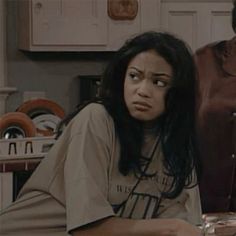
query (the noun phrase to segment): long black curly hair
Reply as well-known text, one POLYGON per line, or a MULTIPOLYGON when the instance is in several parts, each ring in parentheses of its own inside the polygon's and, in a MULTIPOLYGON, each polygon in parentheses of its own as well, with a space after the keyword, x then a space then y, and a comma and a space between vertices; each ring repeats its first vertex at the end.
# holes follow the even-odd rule
POLYGON ((129 62, 139 53, 150 50, 154 50, 170 64, 173 70, 172 85, 168 91, 165 98, 165 112, 157 119, 158 133, 164 156, 164 164, 168 175, 173 177, 173 181, 171 189, 164 193, 166 197, 173 198, 179 195, 184 187, 190 186, 194 177, 193 172, 198 169, 197 149, 195 143, 195 72, 195 67, 192 54, 188 47, 183 41, 168 33, 151 31, 140 34, 129 40, 118 50, 104 72, 101 85, 99 97, 94 100, 82 105, 72 114, 65 119, 63 123, 68 123, 76 113, 90 102, 99 102, 103 104, 108 112, 113 118, 120 142, 121 147, 121 151, 119 163, 119 170, 123 175, 127 175, 131 171, 138 172, 142 172, 141 150, 143 139, 143 131, 142 122, 136 120, 130 116, 124 100, 124 83, 125 75, 129 62))

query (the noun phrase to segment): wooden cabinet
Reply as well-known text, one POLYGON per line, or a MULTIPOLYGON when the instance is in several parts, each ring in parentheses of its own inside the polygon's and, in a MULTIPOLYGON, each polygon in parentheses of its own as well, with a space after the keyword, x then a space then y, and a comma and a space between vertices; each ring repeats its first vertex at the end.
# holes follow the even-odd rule
POLYGON ((201 46, 213 41, 229 38, 233 36, 233 32, 231 28, 231 10, 233 5, 231 0, 140 0, 136 0, 138 4, 137 14, 135 18, 128 20, 111 19, 108 13, 108 0, 22 0, 18 2, 19 8, 18 28, 19 32, 18 37, 18 44, 20 49, 35 51, 113 51, 118 49, 128 37, 147 30, 162 30, 171 32, 175 34, 186 41, 194 51, 201 46))
POLYGON ((41 46, 46 47, 74 45, 107 45, 108 33, 106 11, 106 2, 101 0, 99 4, 91 0, 68 0, 64 1, 58 0, 32 0, 30 1, 19 1, 19 21, 20 25, 19 29, 20 31, 19 46, 23 48, 32 47, 32 48, 41 46), (25 36, 27 36, 27 45, 25 42, 25 36), (27 27, 24 32, 21 29, 27 27))
POLYGON ((161 3, 161 26, 163 30, 169 31, 177 35, 188 43, 193 50, 194 50, 206 44, 219 40, 227 39, 231 38, 234 34, 231 25, 231 11, 233 6, 232 1, 193 1, 189 2, 185 1, 180 1, 173 0, 161 3))
POLYGON ((18 43, 19 49, 34 51, 110 51, 118 49, 129 36, 143 31, 159 27, 159 19, 160 0, 137 0, 138 4, 138 9, 136 17, 131 20, 114 20, 109 17, 107 7, 108 0, 22 0, 18 2, 18 43), (152 24, 150 24, 150 14, 152 17, 152 24))

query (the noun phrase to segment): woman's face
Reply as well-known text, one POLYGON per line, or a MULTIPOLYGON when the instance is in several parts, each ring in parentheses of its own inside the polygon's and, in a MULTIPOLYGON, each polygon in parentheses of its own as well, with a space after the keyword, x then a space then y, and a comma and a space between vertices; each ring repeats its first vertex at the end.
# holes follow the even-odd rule
POLYGON ((152 121, 159 117, 164 111, 165 107, 165 95, 167 91, 170 86, 172 75, 172 67, 166 62, 164 58, 159 55, 153 50, 149 50, 140 53, 133 58, 128 65, 127 70, 125 75, 124 90, 124 99, 129 112, 132 117, 138 120, 147 122, 152 121))

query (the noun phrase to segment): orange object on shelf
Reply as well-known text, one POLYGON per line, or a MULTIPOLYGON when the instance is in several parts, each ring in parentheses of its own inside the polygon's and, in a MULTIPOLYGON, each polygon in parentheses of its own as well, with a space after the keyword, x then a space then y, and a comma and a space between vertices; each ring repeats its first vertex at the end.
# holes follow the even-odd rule
POLYGON ((57 116, 62 119, 64 118, 65 114, 65 113, 62 107, 58 104, 53 101, 46 99, 35 99, 31 100, 28 100, 18 107, 16 111, 21 112, 22 112, 28 115, 31 119, 39 115, 46 114, 53 114, 57 116))
POLYGON ((65 113, 62 107, 53 101, 46 99, 32 99, 34 100, 29 100, 25 102, 20 106, 17 109, 17 111, 22 112, 28 115, 32 120, 36 127, 37 135, 38 136, 53 136, 56 130, 56 128, 59 122, 65 117, 65 113))
POLYGON ((138 1, 136 0, 108 0, 108 14, 111 19, 116 20, 132 20, 136 17, 138 10, 138 1))
POLYGON ((0 117, 0 138, 7 139, 16 138, 21 137, 19 138, 28 137, 32 137, 36 135, 36 128, 32 120, 25 114, 21 112, 10 112, 5 114, 0 117))

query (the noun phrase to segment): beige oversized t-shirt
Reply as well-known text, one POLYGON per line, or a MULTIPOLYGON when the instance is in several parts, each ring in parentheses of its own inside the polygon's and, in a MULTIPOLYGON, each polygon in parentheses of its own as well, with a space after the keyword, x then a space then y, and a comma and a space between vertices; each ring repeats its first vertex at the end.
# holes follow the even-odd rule
POLYGON ((161 148, 156 149, 152 159, 149 159, 157 138, 147 131, 143 153, 146 157, 146 172, 151 175, 138 179, 132 173, 124 177, 118 170, 118 164, 120 152, 120 147, 112 118, 101 104, 90 104, 81 111, 70 123, 64 131, 62 135, 36 169, 21 191, 16 201, 0 213, 0 235, 6 235, 63 236, 68 235, 71 230, 110 216, 116 216, 136 219, 158 217, 168 218, 173 217, 185 219, 194 224, 199 224, 201 220, 201 211, 198 187, 184 189, 178 198, 172 200, 168 199, 160 199, 160 192, 167 189, 172 181, 163 172, 161 148))

